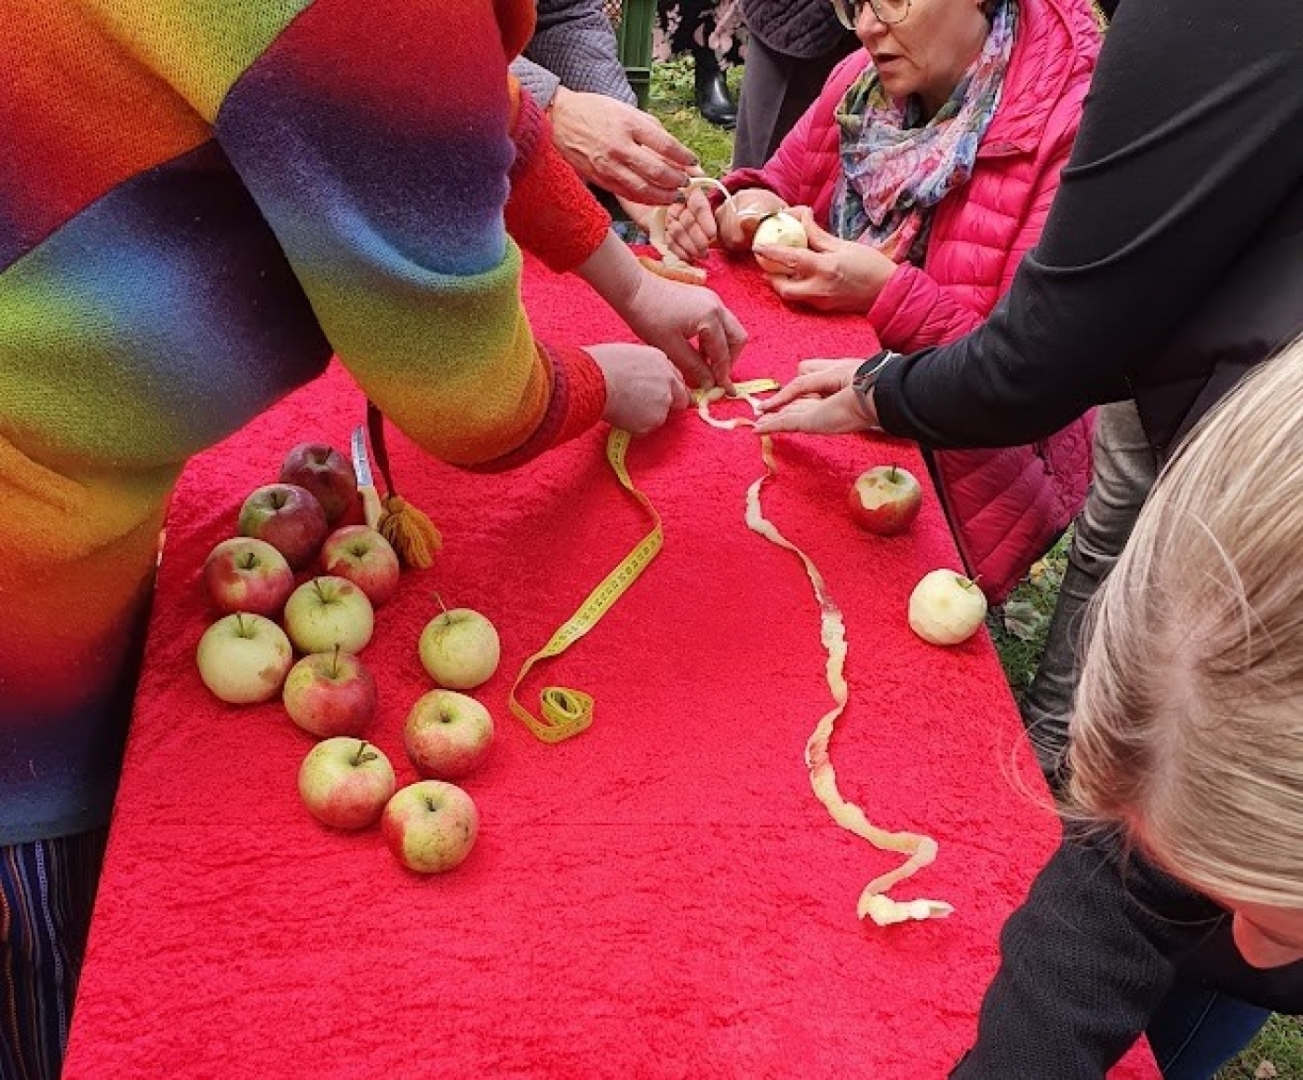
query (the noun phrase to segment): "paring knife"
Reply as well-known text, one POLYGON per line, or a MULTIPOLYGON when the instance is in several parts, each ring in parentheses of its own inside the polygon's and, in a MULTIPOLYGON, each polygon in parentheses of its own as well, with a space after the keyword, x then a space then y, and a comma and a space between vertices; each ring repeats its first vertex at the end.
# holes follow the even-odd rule
POLYGON ((359 494, 362 498, 364 517, 367 525, 376 529, 382 514, 382 506, 379 494, 375 486, 367 448, 366 424, 359 424, 352 433, 351 445, 352 461, 357 480, 359 494))

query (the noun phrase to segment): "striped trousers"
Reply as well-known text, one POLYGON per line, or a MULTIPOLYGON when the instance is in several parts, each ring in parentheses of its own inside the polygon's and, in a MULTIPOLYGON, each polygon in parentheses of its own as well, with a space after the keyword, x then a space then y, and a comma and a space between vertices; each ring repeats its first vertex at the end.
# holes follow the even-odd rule
POLYGON ((68 1035, 72 1009, 104 847, 106 832, 102 831, 0 847, 0 1077, 4 1080, 58 1080, 68 1035))

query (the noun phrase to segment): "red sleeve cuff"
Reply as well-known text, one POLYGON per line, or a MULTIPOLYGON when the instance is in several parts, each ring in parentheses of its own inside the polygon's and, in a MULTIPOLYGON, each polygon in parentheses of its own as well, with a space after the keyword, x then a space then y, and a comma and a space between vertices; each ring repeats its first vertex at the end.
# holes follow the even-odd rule
POLYGON ((537 342, 537 347, 545 351, 552 363, 552 394, 545 417, 527 441, 508 454, 475 468, 479 471, 504 471, 514 468, 535 457, 586 432, 601 420, 606 404, 606 385, 602 370, 586 351, 577 347, 553 348, 537 342))
POLYGON ((505 209, 506 229, 519 245, 542 260, 555 273, 569 273, 588 259, 601 246, 612 220, 572 167, 562 158, 552 141, 550 124, 528 93, 521 92, 513 137, 518 153, 510 174, 511 192, 505 209))

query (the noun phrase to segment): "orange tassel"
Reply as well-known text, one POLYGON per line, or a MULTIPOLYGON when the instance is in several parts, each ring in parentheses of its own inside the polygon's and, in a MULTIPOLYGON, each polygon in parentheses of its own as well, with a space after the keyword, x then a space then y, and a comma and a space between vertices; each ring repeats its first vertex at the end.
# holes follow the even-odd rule
POLYGON ((404 564, 417 569, 426 569, 433 565, 434 554, 442 549, 442 536, 427 514, 397 495, 390 495, 383 500, 384 511, 378 525, 379 532, 389 541, 404 564))
POLYGON ((385 439, 383 413, 372 401, 367 402, 367 425, 373 452, 388 493, 382 500, 382 513, 376 527, 390 543, 404 565, 418 569, 426 569, 433 565, 434 554, 442 549, 442 537, 428 515, 404 499, 397 493, 391 472, 385 439))

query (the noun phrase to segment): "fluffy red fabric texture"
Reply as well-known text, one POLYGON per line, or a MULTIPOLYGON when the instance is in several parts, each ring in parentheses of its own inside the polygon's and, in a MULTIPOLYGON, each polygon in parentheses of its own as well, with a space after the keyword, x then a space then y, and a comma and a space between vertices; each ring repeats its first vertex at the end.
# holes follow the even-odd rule
MULTIPOLYGON (((909 535, 879 539, 856 531, 844 504, 853 477, 874 463, 899 462, 927 478, 913 446, 867 438, 784 437, 775 444, 780 473, 764 496, 767 515, 817 562, 846 617, 850 700, 831 747, 843 791, 883 827, 924 831, 940 840, 939 860, 895 893, 949 899, 957 910, 949 920, 880 929, 855 919, 855 899, 869 878, 898 862, 836 827, 809 788, 802 748, 829 702, 816 606, 800 563, 744 526, 744 490, 763 471, 754 435, 715 430, 688 412, 630 448, 629 469, 664 517, 665 550, 589 635, 531 675, 523 700, 534 709, 541 686, 561 682, 596 695, 594 727, 562 745, 540 744, 505 707, 515 672, 649 529, 641 510, 614 482, 600 429, 510 474, 470 475, 429 461, 397 434, 389 448, 404 493, 434 516, 447 544, 430 571, 407 573, 363 657, 378 679, 382 705, 369 737, 391 756, 403 784, 416 778, 402 751, 400 729, 412 701, 432 687, 417 658, 417 635, 442 600, 487 613, 503 634, 502 668, 477 695, 499 726, 490 761, 464 782, 483 815, 478 847, 458 870, 422 878, 399 867, 374 829, 347 836, 320 828, 298 802, 296 769, 312 743, 276 703, 238 708, 214 701, 197 678, 193 649, 209 621, 199 571, 209 548, 232 534, 242 497, 271 478, 291 444, 321 437, 344 449, 365 403, 337 366, 322 378, 189 466, 174 497, 151 639, 71 1040, 67 1077, 370 1077, 408 1075, 421 1063, 449 1076, 632 1077, 941 1077, 972 1039, 979 998, 997 963, 997 932, 1058 836, 1006 685, 986 633, 949 651, 924 644, 906 627, 906 597, 923 572, 958 562, 934 495, 909 535)), ((753 334, 737 375, 789 377, 800 357, 868 354, 864 322, 785 311, 745 262, 726 273, 716 255, 711 279, 753 334)), ((531 264, 525 294, 537 330, 556 340, 628 339, 628 330, 583 287, 531 264)), ((1156 1076, 1146 1054, 1137 1051, 1115 1076, 1156 1076)))

